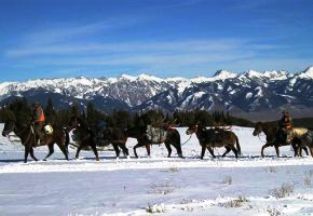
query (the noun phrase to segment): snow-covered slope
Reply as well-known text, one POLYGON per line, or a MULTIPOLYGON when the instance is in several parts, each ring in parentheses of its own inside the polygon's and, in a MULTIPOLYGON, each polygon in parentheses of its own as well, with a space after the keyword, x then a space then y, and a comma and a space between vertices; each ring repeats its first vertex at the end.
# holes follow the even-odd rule
POLYGON ((260 72, 251 70, 238 74, 224 70, 219 70, 211 77, 198 77, 189 79, 180 77, 166 78, 161 78, 146 74, 142 74, 138 76, 132 76, 124 74, 122 76, 113 78, 88 78, 84 77, 57 79, 49 79, 31 80, 24 82, 8 82, 0 84, 0 100, 2 104, 12 100, 12 98, 24 96, 31 100, 40 100, 43 104, 51 96, 56 106, 63 107, 76 102, 79 104, 85 104, 90 101, 94 102, 98 108, 106 110, 120 109, 131 110, 145 110, 153 108, 158 108, 167 111, 172 111, 177 109, 186 110, 195 108, 209 110, 220 109, 228 111, 233 111, 237 113, 245 113, 268 112, 268 110, 280 110, 286 108, 290 108, 296 110, 301 108, 303 113, 310 110, 313 106, 313 67, 309 67, 305 71, 293 74, 283 71, 270 71, 260 72))

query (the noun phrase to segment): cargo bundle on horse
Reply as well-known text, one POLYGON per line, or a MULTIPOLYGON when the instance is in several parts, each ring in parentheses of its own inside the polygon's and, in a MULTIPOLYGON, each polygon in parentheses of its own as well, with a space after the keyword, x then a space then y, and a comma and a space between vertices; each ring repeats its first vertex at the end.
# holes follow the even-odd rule
MULTIPOLYGON (((147 153, 150 157, 150 151, 151 145, 160 145, 164 143, 168 151, 168 157, 171 157, 172 150, 171 145, 176 149, 179 157, 183 158, 182 150, 181 147, 180 136, 177 130, 173 125, 173 122, 169 123, 165 122, 164 118, 160 119, 159 119, 151 121, 152 120, 147 121, 142 125, 137 125, 127 130, 127 136, 132 137, 137 139, 137 144, 133 147, 134 151, 135 157, 139 157, 138 156, 136 149, 140 147, 146 147, 147 153)), ((147 115, 141 116, 141 118, 150 118, 149 114, 145 114, 147 115)))
POLYGON ((202 148, 201 155, 201 159, 203 159, 207 148, 213 158, 217 157, 215 156, 213 148, 218 147, 224 147, 227 149, 221 157, 225 157, 228 152, 233 151, 233 154, 234 152, 236 159, 241 153, 241 149, 238 138, 232 131, 224 130, 226 129, 216 128, 208 129, 200 124, 196 124, 189 126, 186 132, 187 135, 191 135, 191 134, 195 133, 197 137, 202 148))
POLYGON ((12 132, 21 139, 21 144, 25 146, 25 150, 24 161, 26 163, 29 154, 36 162, 37 160, 34 154, 33 148, 41 146, 47 145, 49 149, 49 153, 47 155, 44 159, 45 160, 53 154, 54 150, 54 144, 56 143, 65 156, 66 160, 68 160, 68 152, 67 148, 69 141, 69 137, 68 133, 65 129, 61 129, 57 128, 53 129, 51 125, 47 126, 43 125, 43 130, 40 142, 38 142, 38 136, 35 131, 33 123, 25 123, 17 121, 15 115, 11 110, 7 110, 8 114, 8 118, 6 119, 4 127, 2 133, 3 136, 8 136, 12 132))

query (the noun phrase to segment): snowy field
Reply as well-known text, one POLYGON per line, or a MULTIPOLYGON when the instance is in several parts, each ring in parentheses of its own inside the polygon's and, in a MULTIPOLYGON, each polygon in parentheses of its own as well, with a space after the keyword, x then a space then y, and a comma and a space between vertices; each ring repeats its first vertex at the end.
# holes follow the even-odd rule
MULTIPOLYGON (((133 139, 129 139, 127 145, 130 150, 131 158, 125 158, 115 159, 113 151, 100 152, 101 162, 95 162, 93 152, 82 152, 80 160, 65 161, 61 152, 56 148, 55 154, 47 161, 23 163, 23 147, 18 143, 11 143, 4 137, 0 137, 0 215, 62 215, 79 216, 86 215, 90 216, 113 215, 123 216, 156 215, 264 215, 274 216, 283 215, 313 215, 313 159, 309 156, 301 159, 291 157, 293 153, 288 146, 281 149, 282 158, 276 159, 273 147, 264 151, 268 157, 260 158, 260 150, 265 138, 252 137, 253 128, 233 127, 232 130, 238 135, 242 150, 243 156, 236 160, 231 152, 226 158, 220 158, 213 160, 207 151, 204 161, 199 159, 201 149, 197 140, 194 136, 182 146, 185 159, 178 158, 173 148, 173 158, 166 158, 167 154, 165 146, 154 145, 151 150, 152 158, 147 158, 145 148, 139 149, 140 159, 134 159, 132 148, 137 142, 133 139)), ((42 147, 35 150, 35 155, 39 158, 44 158, 48 148, 42 147)), ((185 133, 186 128, 179 128, 183 144, 189 137, 185 133)), ((216 155, 221 155, 225 149, 215 149, 216 155)), ((73 158, 75 150, 71 149, 71 158, 73 158)))

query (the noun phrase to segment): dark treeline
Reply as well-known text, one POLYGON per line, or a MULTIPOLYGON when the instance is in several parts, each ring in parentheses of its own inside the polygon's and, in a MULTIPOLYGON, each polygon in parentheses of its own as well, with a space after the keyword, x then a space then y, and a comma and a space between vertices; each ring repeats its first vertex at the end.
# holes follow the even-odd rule
MULTIPOLYGON (((187 126, 196 123, 209 126, 237 125, 240 126, 253 126, 253 123, 244 119, 232 116, 228 113, 216 111, 210 112, 201 110, 185 111, 176 111, 173 113, 164 113, 159 110, 151 110, 146 112, 134 113, 136 112, 119 111, 117 110, 110 113, 107 113, 100 110, 96 109, 93 103, 88 103, 87 107, 83 108, 78 104, 74 104, 70 107, 66 109, 55 109, 52 100, 48 99, 47 103, 43 108, 45 112, 47 122, 57 126, 66 125, 69 119, 73 116, 81 116, 85 118, 89 125, 95 125, 99 122, 105 122, 109 125, 127 128, 136 125, 143 125, 151 123, 164 122, 168 122, 180 126, 187 126)), ((4 123, 10 114, 7 110, 8 109, 12 111, 16 114, 16 120, 20 122, 31 122, 31 116, 32 104, 28 102, 25 98, 21 98, 14 101, 0 109, 0 121, 4 123)))

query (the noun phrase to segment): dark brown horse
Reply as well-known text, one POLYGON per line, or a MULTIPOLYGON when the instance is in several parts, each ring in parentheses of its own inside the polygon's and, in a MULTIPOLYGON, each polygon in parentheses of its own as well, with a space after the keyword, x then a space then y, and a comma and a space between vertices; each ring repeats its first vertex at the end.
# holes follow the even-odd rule
POLYGON ((313 156, 313 131, 308 131, 308 132, 301 136, 293 138, 292 143, 296 146, 296 150, 295 155, 300 156, 302 157, 302 153, 301 149, 304 149, 309 148, 312 158, 313 156))
POLYGON ((86 121, 79 117, 72 117, 69 122, 68 129, 70 131, 74 129, 76 129, 74 131, 75 139, 74 140, 78 146, 77 151, 75 156, 78 160, 81 149, 88 150, 88 147, 90 147, 94 153, 96 157, 96 160, 99 161, 99 158, 97 148, 96 137, 94 133, 88 125, 86 121))
POLYGON ((224 130, 222 129, 207 129, 200 125, 196 124, 189 126, 189 127, 186 132, 187 135, 191 135, 191 134, 195 133, 197 137, 202 148, 201 155, 201 159, 203 159, 207 148, 213 158, 217 157, 215 156, 213 148, 216 147, 223 147, 227 148, 222 157, 225 157, 228 152, 233 151, 233 154, 234 152, 236 159, 240 153, 241 155, 241 149, 238 138, 233 132, 224 130))
POLYGON ((116 154, 117 159, 118 158, 120 154, 120 149, 122 150, 125 157, 127 157, 129 156, 129 152, 127 148, 126 149, 127 134, 126 130, 123 129, 118 127, 106 127, 103 131, 102 136, 103 134, 103 140, 105 140, 105 142, 112 145, 116 154))
POLYGON ((67 146, 69 142, 69 138, 68 133, 64 130, 60 130, 56 129, 52 135, 45 135, 43 140, 37 146, 37 140, 33 129, 31 124, 21 124, 16 122, 15 118, 6 121, 2 133, 2 135, 6 137, 12 132, 13 132, 20 138, 21 142, 25 147, 24 161, 26 164, 29 153, 33 160, 37 161, 38 159, 35 157, 33 148, 41 146, 47 145, 49 149, 49 153, 47 155, 44 159, 45 160, 53 154, 54 150, 54 144, 56 143, 65 156, 66 160, 68 160, 68 155, 67 146))
MULTIPOLYGON (((262 147, 261 152, 261 156, 264 157, 264 149, 269 147, 274 146, 276 153, 276 154, 278 158, 280 154, 279 151, 279 147, 291 145, 293 147, 295 154, 295 156, 300 156, 296 153, 302 150, 297 150, 297 147, 295 142, 293 142, 297 140, 291 139, 294 140, 290 143, 287 142, 287 134, 286 134, 276 125, 272 123, 267 123, 257 122, 254 129, 253 134, 254 136, 258 136, 263 132, 266 136, 266 142, 262 147)), ((308 149, 304 147, 300 147, 300 149, 303 149, 308 155, 308 149)))
POLYGON ((172 150, 171 145, 175 148, 176 148, 178 156, 183 159, 183 156, 181 148, 180 136, 178 131, 174 128, 173 128, 168 125, 163 125, 161 130, 164 134, 161 139, 155 140, 147 133, 147 126, 143 127, 138 127, 132 128, 127 130, 127 136, 129 137, 136 138, 138 143, 133 147, 135 157, 139 158, 138 157, 136 150, 137 148, 142 147, 146 147, 147 153, 150 158, 150 149, 151 145, 155 145, 155 144, 159 145, 163 143, 164 143, 168 151, 168 157, 171 157, 172 150))

